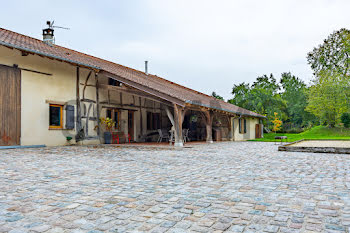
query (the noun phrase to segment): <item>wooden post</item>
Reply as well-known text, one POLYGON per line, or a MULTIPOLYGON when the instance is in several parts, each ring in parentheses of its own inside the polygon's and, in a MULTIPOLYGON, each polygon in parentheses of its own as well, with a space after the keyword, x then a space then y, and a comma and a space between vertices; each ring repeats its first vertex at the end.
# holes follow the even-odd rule
POLYGON ((213 143, 212 134, 212 124, 214 115, 212 111, 206 110, 205 109, 204 113, 206 121, 206 142, 209 143, 213 143))
POLYGON ((99 84, 98 75, 95 71, 96 90, 96 107, 97 127, 98 125, 97 130, 97 134, 99 137, 100 139, 100 131, 101 133, 100 125, 101 127, 100 122, 100 111, 99 94, 99 84))
POLYGON ((174 105, 174 111, 175 135, 175 141, 174 146, 177 147, 182 147, 183 145, 182 125, 183 121, 183 114, 184 110, 179 106, 175 104, 174 105))
POLYGON ((140 117, 140 125, 141 137, 143 134, 143 123, 142 110, 141 101, 142 103, 141 98, 140 96, 139 98, 139 103, 140 117))
POLYGON ((76 72, 76 103, 77 107, 76 122, 76 128, 77 134, 79 133, 82 127, 81 122, 81 114, 80 97, 80 86, 79 78, 80 80, 79 73, 79 67, 77 67, 76 72))
POLYGON ((232 141, 234 140, 234 134, 233 136, 234 130, 232 126, 233 126, 232 122, 232 118, 229 114, 227 117, 228 123, 229 133, 228 137, 229 135, 229 140, 232 141))
MULTIPOLYGON (((165 106, 165 110, 170 121, 173 127, 175 128, 175 124, 173 115, 170 111, 168 107, 169 106, 165 106)), ((171 145, 172 144, 171 140, 169 140, 169 144, 171 145)))

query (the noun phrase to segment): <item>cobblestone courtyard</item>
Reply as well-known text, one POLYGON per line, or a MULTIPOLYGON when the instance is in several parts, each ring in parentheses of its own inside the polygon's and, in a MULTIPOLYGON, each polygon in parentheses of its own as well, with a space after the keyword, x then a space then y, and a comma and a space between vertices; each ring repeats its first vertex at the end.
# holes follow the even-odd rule
POLYGON ((119 148, 68 147, 16 150, 0 150, 0 232, 181 232, 349 232, 350 222, 350 155, 345 155, 278 152, 277 146, 272 143, 244 142, 206 144, 178 150, 127 148, 119 148))

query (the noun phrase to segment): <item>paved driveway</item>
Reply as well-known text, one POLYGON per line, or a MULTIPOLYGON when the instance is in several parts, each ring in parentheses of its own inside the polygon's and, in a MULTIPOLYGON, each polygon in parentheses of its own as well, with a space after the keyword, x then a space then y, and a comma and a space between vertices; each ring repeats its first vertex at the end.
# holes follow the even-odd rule
POLYGON ((349 232, 350 218, 350 155, 343 155, 279 152, 273 143, 245 142, 234 142, 230 143, 215 143, 211 145, 198 145, 180 150, 121 148, 70 147, 0 151, 0 232, 123 232, 127 231, 142 232, 265 232, 349 232))

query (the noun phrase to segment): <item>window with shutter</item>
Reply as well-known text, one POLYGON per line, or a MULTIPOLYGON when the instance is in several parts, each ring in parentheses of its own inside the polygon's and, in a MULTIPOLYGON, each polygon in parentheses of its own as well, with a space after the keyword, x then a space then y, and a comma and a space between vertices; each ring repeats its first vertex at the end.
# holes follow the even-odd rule
POLYGON ((245 118, 244 121, 244 133, 247 133, 247 122, 245 118))

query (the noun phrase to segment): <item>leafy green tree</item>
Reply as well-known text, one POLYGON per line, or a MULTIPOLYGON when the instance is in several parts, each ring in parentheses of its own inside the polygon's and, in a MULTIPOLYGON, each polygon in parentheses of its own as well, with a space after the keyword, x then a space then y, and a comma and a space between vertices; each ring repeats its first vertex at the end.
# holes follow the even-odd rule
POLYGON ((224 100, 225 99, 221 96, 215 93, 217 92, 214 92, 216 91, 212 92, 212 96, 215 97, 215 98, 220 100, 224 100))
POLYGON ((233 98, 228 101, 228 102, 266 116, 268 117, 268 121, 265 122, 270 125, 276 111, 280 115, 282 119, 287 119, 287 115, 285 114, 286 106, 285 102, 278 93, 278 91, 280 88, 273 75, 268 76, 264 75, 265 76, 258 77, 256 81, 250 86, 249 84, 243 83, 234 86, 232 90, 233 98))
POLYGON ((305 83, 300 79, 289 72, 284 72, 281 76, 280 84, 283 90, 281 94, 282 99, 286 101, 287 105, 286 109, 288 117, 288 122, 292 123, 294 127, 298 127, 305 126, 309 122, 315 121, 315 116, 305 110, 307 103, 307 87, 305 83))
POLYGON ((254 83, 253 82, 252 88, 258 88, 267 90, 271 91, 272 94, 277 94, 277 93, 280 89, 280 87, 273 75, 274 74, 270 74, 270 76, 265 75, 258 77, 254 83))
POLYGON ((349 77, 350 55, 350 31, 343 28, 330 34, 327 39, 324 40, 324 43, 313 49, 313 51, 309 52, 307 56, 308 63, 309 63, 314 71, 316 76, 322 71, 328 71, 326 72, 336 73, 336 75, 341 75, 349 77))
POLYGON ((320 71, 318 77, 314 80, 314 84, 309 88, 308 99, 308 104, 305 110, 312 113, 316 116, 323 122, 327 124, 331 127, 333 127, 340 122, 340 118, 343 113, 347 112, 349 108, 348 104, 349 90, 349 79, 340 74, 335 73, 331 71, 320 71))

